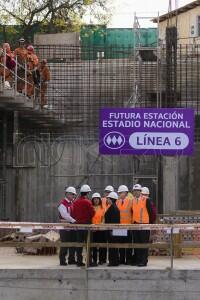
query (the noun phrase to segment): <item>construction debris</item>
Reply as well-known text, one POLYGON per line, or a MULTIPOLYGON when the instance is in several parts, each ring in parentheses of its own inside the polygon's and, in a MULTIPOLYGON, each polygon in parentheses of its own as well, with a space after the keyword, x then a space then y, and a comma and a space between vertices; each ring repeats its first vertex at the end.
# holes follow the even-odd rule
MULTIPOLYGON (((9 241, 30 243, 28 242, 39 242, 43 243, 50 242, 55 242, 59 241, 60 238, 58 233, 54 231, 50 231, 45 234, 38 234, 32 235, 28 234, 16 233, 12 233, 5 236, 1 238, 0 239, 1 242, 7 242, 9 241)), ((17 253, 35 255, 53 255, 57 253, 57 248, 55 247, 41 247, 43 246, 35 248, 36 247, 17 247, 16 249, 17 253)))

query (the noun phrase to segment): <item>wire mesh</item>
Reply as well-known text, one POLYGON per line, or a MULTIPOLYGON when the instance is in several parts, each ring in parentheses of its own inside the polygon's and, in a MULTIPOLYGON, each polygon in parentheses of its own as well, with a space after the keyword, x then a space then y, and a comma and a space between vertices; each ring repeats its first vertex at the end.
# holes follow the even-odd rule
POLYGON ((200 65, 199 61, 200 45, 179 45, 177 49, 155 48, 141 48, 136 49, 124 47, 101 47, 59 45, 53 46, 45 45, 47 46, 36 46, 37 52, 40 59, 47 58, 51 70, 52 78, 48 88, 48 103, 50 107, 59 118, 64 119, 66 125, 72 124, 70 131, 75 133, 79 132, 94 136, 98 134, 98 123, 99 109, 105 107, 124 107, 128 106, 145 107, 166 107, 170 106, 181 107, 190 107, 194 108, 196 115, 196 141, 199 141, 199 100, 200 88, 199 79, 200 65))
POLYGON ((130 97, 133 92, 133 48, 117 47, 102 48, 94 47, 84 47, 62 46, 37 46, 37 52, 40 59, 47 58, 51 70, 52 78, 48 88, 48 103, 56 113, 58 118, 64 119, 67 124, 72 123, 77 133, 77 128, 81 128, 81 133, 85 132, 87 135, 91 133, 97 133, 99 109, 103 107, 123 107, 130 97))

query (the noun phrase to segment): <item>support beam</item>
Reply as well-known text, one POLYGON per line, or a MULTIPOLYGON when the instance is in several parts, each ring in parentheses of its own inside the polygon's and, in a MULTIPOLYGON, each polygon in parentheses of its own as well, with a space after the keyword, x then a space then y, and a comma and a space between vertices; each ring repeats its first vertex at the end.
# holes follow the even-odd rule
POLYGON ((179 200, 178 183, 178 173, 179 167, 178 169, 179 163, 179 159, 176 157, 163 157, 163 213, 167 213, 172 212, 178 209, 179 200))
MULTIPOLYGON (((15 220, 17 221, 21 221, 21 201, 19 193, 19 169, 17 168, 15 168, 15 204, 12 205, 15 207, 15 220)), ((14 111, 14 120, 13 137, 13 145, 14 149, 13 154, 13 158, 16 163, 16 159, 15 154, 16 153, 15 149, 17 146, 18 141, 19 125, 19 115, 18 111, 14 111)))

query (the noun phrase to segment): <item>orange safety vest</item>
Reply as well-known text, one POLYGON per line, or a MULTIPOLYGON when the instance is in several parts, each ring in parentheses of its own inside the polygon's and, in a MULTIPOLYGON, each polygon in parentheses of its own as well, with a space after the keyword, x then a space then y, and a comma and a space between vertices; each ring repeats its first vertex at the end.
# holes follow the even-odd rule
POLYGON ((123 224, 131 224, 132 222, 132 200, 128 197, 123 200, 125 201, 123 201, 120 199, 117 200, 116 203, 117 206, 120 211, 120 223, 123 224))
POLYGON ((95 210, 95 214, 92 219, 92 224, 100 224, 104 222, 105 209, 100 205, 96 207, 94 205, 95 210))
POLYGON ((107 198, 105 197, 103 198, 102 199, 102 205, 105 211, 106 212, 111 205, 109 204, 107 204, 107 198))
POLYGON ((146 205, 147 199, 146 197, 142 197, 142 196, 138 198, 140 199, 133 198, 133 203, 132 207, 133 215, 133 223, 144 224, 149 224, 149 216, 146 205))

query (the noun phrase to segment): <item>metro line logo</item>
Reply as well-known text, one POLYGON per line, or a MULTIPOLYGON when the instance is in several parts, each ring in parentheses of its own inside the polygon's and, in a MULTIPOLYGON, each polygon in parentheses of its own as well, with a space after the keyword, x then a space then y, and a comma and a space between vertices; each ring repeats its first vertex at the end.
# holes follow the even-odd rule
POLYGON ((111 132, 107 134, 104 138, 104 144, 107 148, 112 149, 119 149, 124 146, 125 142, 125 138, 124 135, 119 132, 113 131, 115 132, 111 132))

